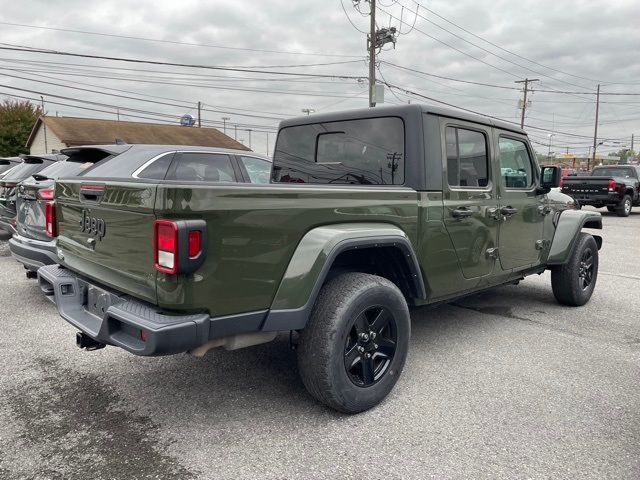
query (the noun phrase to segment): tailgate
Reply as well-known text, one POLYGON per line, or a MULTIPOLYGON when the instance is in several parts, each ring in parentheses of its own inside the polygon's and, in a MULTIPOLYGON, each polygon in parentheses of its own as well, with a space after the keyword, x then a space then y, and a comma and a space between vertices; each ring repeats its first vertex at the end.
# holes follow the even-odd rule
POLYGON ((25 237, 42 241, 49 241, 52 239, 46 235, 45 224, 44 200, 37 200, 38 187, 34 185, 24 185, 20 187, 20 192, 16 201, 16 221, 17 219, 16 227, 19 234, 25 237))
POLYGON ((154 267, 153 242, 154 205, 156 186, 151 184, 111 181, 83 181, 79 180, 62 180, 56 184, 56 214, 58 225, 57 245, 62 256, 61 263, 78 273, 117 290, 156 304, 156 272, 154 267))
POLYGON ((562 193, 573 195, 585 196, 598 195, 608 195, 609 191, 609 177, 582 177, 567 177, 563 178, 563 184, 562 193))

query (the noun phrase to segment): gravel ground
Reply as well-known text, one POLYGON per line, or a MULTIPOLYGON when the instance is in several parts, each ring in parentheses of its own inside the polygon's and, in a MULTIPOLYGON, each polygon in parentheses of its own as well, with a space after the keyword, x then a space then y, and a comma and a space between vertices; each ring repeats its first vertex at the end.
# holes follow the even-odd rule
POLYGON ((411 352, 403 376, 392 394, 381 406, 360 415, 343 416, 317 404, 307 395, 297 375, 295 357, 285 336, 265 345, 234 352, 212 351, 201 361, 184 355, 161 358, 139 358, 114 348, 85 353, 74 346, 75 329, 63 321, 32 280, 26 280, 22 267, 11 258, 5 241, 0 246, 0 478, 15 479, 235 479, 344 478, 371 479, 565 478, 640 479, 640 246, 640 211, 622 219, 604 212, 603 246, 597 290, 588 306, 572 309, 555 304, 548 274, 447 305, 413 312, 411 352))

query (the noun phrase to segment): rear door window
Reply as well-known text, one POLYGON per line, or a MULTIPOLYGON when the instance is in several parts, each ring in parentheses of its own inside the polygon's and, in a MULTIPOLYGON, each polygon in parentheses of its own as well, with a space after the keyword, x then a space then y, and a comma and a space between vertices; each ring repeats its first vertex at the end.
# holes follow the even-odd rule
POLYGON ((447 127, 445 132, 447 163, 447 172, 448 184, 453 187, 468 188, 483 188, 488 186, 489 180, 489 162, 486 136, 482 132, 456 127, 447 127))
POLYGON ((254 157, 239 156, 241 163, 247 173, 251 183, 265 184, 270 182, 271 163, 265 160, 254 157))
POLYGON ((185 181, 229 182, 236 182, 236 176, 229 156, 221 154, 189 152, 179 153, 167 177, 168 180, 185 181))

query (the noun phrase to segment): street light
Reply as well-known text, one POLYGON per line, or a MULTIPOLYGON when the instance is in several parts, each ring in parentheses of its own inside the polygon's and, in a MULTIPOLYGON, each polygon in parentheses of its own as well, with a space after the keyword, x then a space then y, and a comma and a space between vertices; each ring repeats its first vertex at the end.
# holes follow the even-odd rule
POLYGON ((231 117, 222 117, 223 123, 223 132, 226 136, 226 121, 231 119, 229 118, 231 117))
POLYGON ((548 154, 547 158, 548 162, 550 160, 551 152, 551 147, 552 137, 556 136, 554 135, 556 134, 551 133, 549 134, 548 135, 549 140, 548 147, 548 154))

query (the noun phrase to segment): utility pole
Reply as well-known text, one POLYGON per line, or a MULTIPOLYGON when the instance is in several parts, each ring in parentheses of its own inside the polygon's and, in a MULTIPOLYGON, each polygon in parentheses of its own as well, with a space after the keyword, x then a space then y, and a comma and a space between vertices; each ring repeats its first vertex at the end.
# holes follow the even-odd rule
POLYGON ((527 106, 527 97, 529 89, 529 82, 536 82, 540 79, 530 79, 526 78, 525 80, 517 81, 515 83, 524 83, 524 92, 522 105, 521 122, 521 128, 524 129, 525 114, 527 106))
POLYGON ((234 139, 237 140, 237 124, 235 124, 234 127, 234 139))
POLYGON ((247 129, 249 138, 249 145, 248 145, 251 150, 251 135, 252 129, 247 129))
POLYGON ((633 156, 634 148, 634 135, 632 132, 631 138, 631 142, 630 149, 633 156))
MULTIPOLYGON (((598 125, 599 107, 600 85, 599 83, 597 86, 596 108, 595 115, 595 123, 594 132, 592 160, 594 166, 596 161, 597 137, 598 125)), ((587 159, 587 171, 589 171, 589 159, 587 159)))
POLYGON ((197 110, 198 108, 198 128, 201 128, 201 103, 202 102, 198 101, 197 110))
POLYGON ((308 116, 312 113, 315 113, 315 109, 307 108, 302 108, 304 109, 300 110, 308 116))
POLYGON ((376 103, 374 100, 375 78, 376 46, 376 41, 377 37, 376 32, 376 21, 375 23, 376 5, 375 0, 369 0, 370 6, 370 22, 369 47, 369 107, 375 107, 376 103))
POLYGON ((231 119, 229 118, 231 117, 222 117, 223 123, 223 132, 226 136, 226 121, 231 119))
POLYGON ((119 108, 116 108, 117 117, 117 121, 120 121, 120 117, 119 108))
POLYGON ((270 133, 266 132, 266 155, 269 156, 269 134, 270 133))

